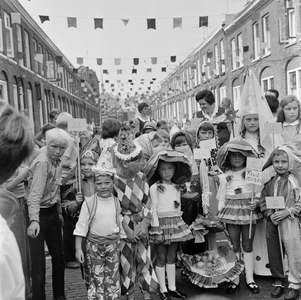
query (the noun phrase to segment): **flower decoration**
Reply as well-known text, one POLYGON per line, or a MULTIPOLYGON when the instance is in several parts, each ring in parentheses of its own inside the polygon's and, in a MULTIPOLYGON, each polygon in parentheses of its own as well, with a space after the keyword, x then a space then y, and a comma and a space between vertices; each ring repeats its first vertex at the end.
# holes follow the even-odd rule
POLYGON ((224 113, 226 117, 225 121, 226 120, 230 122, 230 123, 235 122, 236 124, 236 120, 234 119, 239 118, 238 114, 237 116, 238 110, 230 109, 228 110, 224 113))
POLYGON ((157 188, 159 192, 164 193, 166 189, 165 188, 164 184, 163 184, 159 182, 157 184, 157 188))
POLYGON ((241 175, 243 179, 245 179, 246 173, 246 171, 243 171, 241 175))
POLYGON ((180 203, 178 201, 174 201, 174 207, 177 209, 180 205, 180 203))
POLYGON ((228 183, 232 181, 233 175, 228 175, 226 178, 226 180, 228 183))

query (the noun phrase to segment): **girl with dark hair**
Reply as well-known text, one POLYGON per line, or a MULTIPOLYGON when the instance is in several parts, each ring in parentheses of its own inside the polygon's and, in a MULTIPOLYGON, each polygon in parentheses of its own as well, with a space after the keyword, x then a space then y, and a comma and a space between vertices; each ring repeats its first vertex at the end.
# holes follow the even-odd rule
POLYGON ((138 104, 138 111, 140 114, 135 120, 135 129, 136 133, 139 132, 143 133, 142 131, 144 126, 146 122, 150 121, 150 120, 149 116, 151 111, 150 108, 149 104, 145 102, 142 102, 138 104))

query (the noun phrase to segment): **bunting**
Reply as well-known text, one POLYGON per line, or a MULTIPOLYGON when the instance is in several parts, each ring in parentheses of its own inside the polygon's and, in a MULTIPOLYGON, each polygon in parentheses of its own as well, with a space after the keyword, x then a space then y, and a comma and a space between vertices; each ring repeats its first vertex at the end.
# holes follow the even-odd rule
POLYGON ((73 69, 73 74, 77 74, 78 73, 78 69, 74 68, 73 69))
POLYGON ((43 64, 43 54, 37 53, 35 55, 35 60, 42 64, 43 64))
POLYGON ((226 26, 234 22, 234 14, 226 14, 225 17, 225 24, 226 26))
POLYGON ((122 19, 122 23, 123 22, 125 26, 129 23, 129 19, 122 19))
POLYGON ((208 16, 203 16, 199 17, 199 27, 205 26, 203 27, 208 27, 208 16))
POLYGON ((173 28, 182 28, 182 18, 173 18, 173 28))
POLYGON ((103 29, 103 19, 101 18, 102 19, 98 18, 94 18, 94 27, 95 29, 99 28, 103 29))
POLYGON ((166 72, 166 67, 162 67, 161 70, 162 72, 166 72))
POLYGON ((77 18, 73 17, 68 17, 67 19, 68 29, 69 27, 73 27, 77 28, 77 18))
POLYGON ((132 68, 134 69, 132 69, 132 74, 137 74, 137 69, 132 68))
POLYGON ((14 23, 21 24, 21 14, 19 13, 11 13, 11 23, 14 24, 14 23))
POLYGON ((121 75, 122 74, 122 70, 117 70, 117 75, 121 75))
POLYGON ((97 65, 102 65, 102 58, 97 58, 97 65))
POLYGON ((243 52, 248 52, 249 50, 249 46, 243 46, 243 52))
POLYGON ((108 74, 108 70, 104 69, 103 72, 103 74, 108 74))
POLYGON ((114 63, 115 61, 115 65, 120 65, 121 61, 121 59, 119 58, 115 58, 114 63))
POLYGON ((147 29, 156 29, 156 19, 147 19, 147 29))
POLYGON ((151 68, 147 68, 146 72, 149 73, 153 72, 152 71, 152 69, 151 68))
POLYGON ((39 15, 40 20, 42 24, 46 21, 50 21, 50 20, 49 16, 45 16, 39 15))
POLYGON ((133 61, 134 66, 135 65, 139 65, 139 58, 134 58, 133 61))
POLYGON ((77 57, 77 64, 78 64, 82 65, 83 63, 83 58, 81 57, 77 57))
POLYGON ((55 59, 57 64, 62 64, 63 57, 61 56, 56 56, 56 58, 55 59))
POLYGON ((171 56, 170 60, 172 61, 170 62, 176 62, 176 56, 171 56))
POLYGON ((158 58, 154 57, 152 58, 151 59, 151 63, 153 64, 157 64, 157 59, 158 58))

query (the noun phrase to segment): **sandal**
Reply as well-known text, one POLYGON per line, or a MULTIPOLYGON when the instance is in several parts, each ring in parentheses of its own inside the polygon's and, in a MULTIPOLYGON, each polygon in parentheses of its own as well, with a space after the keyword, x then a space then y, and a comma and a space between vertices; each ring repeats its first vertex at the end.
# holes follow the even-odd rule
POLYGON ((252 282, 248 284, 247 285, 248 288, 252 293, 257 294, 260 292, 260 288, 259 287, 255 282, 252 282))
POLYGON ((226 292, 228 293, 226 294, 233 294, 239 289, 240 285, 241 284, 230 283, 230 285, 228 287, 226 292))

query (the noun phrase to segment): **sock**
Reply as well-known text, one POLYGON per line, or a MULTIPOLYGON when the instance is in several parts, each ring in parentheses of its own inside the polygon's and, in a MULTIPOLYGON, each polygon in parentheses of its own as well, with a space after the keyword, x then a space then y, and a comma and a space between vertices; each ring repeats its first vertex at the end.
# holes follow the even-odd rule
POLYGON ((162 267, 156 266, 156 273, 157 277, 160 287, 160 291, 161 293, 166 292, 167 292, 167 290, 165 282, 165 267, 162 267))
POLYGON ((176 283, 175 285, 176 277, 176 269, 175 264, 166 264, 166 271, 167 275, 168 285, 169 290, 174 291, 176 290, 176 283))
POLYGON ((244 261, 245 267, 246 279, 246 283, 248 284, 252 282, 254 282, 253 274, 254 268, 254 257, 253 252, 244 252, 244 261))

